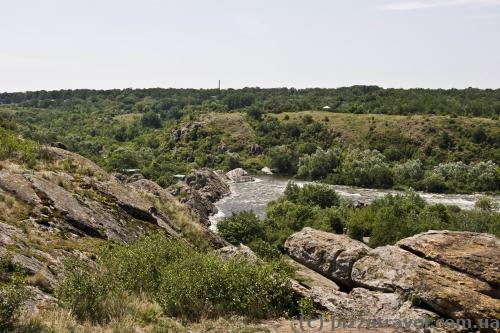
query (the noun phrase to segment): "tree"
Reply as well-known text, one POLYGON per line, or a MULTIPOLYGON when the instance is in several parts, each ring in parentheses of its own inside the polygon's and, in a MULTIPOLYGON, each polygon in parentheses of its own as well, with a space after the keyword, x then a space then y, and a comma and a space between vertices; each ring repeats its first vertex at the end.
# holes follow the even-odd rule
POLYGON ((152 111, 149 111, 143 115, 141 119, 141 123, 144 127, 159 128, 162 126, 161 123, 161 119, 159 115, 152 111))
POLYGON ((219 235, 232 244, 239 245, 240 243, 247 244, 255 240, 263 237, 263 227, 261 222, 257 216, 253 211, 243 211, 238 213, 235 213, 229 217, 224 219, 217 224, 217 228, 219 235))
POLYGON ((328 174, 334 171, 340 165, 342 152, 339 148, 333 148, 325 151, 320 148, 318 148, 315 153, 303 157, 299 159, 299 163, 298 167, 297 176, 301 178, 313 179, 319 179, 324 177, 328 174))

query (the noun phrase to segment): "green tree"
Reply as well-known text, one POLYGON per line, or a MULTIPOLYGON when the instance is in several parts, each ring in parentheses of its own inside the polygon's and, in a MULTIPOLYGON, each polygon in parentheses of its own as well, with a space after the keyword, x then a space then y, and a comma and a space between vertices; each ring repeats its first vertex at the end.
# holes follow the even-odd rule
POLYGON ((229 242, 235 245, 242 243, 247 244, 255 240, 263 237, 263 224, 253 211, 243 211, 238 213, 235 213, 229 217, 224 219, 217 224, 217 229, 220 236, 221 236, 229 242))

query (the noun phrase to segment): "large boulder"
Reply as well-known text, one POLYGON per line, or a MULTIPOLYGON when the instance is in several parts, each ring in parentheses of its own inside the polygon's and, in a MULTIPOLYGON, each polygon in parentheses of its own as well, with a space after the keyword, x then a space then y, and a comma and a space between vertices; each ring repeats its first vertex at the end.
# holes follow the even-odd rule
POLYGON ((370 289, 386 292, 400 292, 425 304, 441 315, 453 318, 469 318, 475 320, 486 318, 500 318, 500 300, 494 298, 495 290, 487 283, 460 272, 451 269, 438 263, 421 258, 396 246, 385 246, 374 249, 353 264, 352 279, 357 285, 370 289))
POLYGON ((345 235, 339 235, 316 230, 307 227, 302 230, 290 236, 285 243, 284 248, 290 257, 317 272, 331 279, 342 286, 350 288, 354 286, 351 280, 351 271, 353 263, 371 250, 368 246, 361 242, 352 239, 345 235))
POLYGON ((469 232, 430 231, 401 240, 396 244, 400 247, 426 259, 432 260, 481 279, 497 287, 500 287, 500 240, 493 235, 469 232))
POLYGON ((245 182, 249 182, 254 180, 254 178, 248 174, 248 172, 241 168, 236 168, 226 173, 226 177, 232 182, 238 183, 245 182))

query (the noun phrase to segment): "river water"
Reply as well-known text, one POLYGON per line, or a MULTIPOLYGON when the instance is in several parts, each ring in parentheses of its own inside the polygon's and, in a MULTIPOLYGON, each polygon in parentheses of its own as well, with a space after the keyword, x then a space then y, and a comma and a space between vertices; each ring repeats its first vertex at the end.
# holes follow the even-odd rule
MULTIPOLYGON (((230 184, 231 194, 215 203, 219 212, 210 218, 213 226, 220 220, 233 213, 245 210, 253 210, 259 217, 264 218, 266 214, 266 207, 268 202, 277 199, 282 195, 287 184, 290 179, 271 176, 257 176, 253 182, 239 183, 234 183, 230 184)), ((372 189, 338 185, 330 185, 340 196, 364 203, 369 203, 376 199, 381 198, 389 193, 397 194, 403 192, 395 190, 372 189)), ((462 209, 468 210, 473 208, 476 201, 480 196, 480 194, 474 194, 470 195, 462 194, 439 194, 418 192, 421 197, 428 202, 434 204, 456 205, 462 209)), ((302 185, 309 182, 293 180, 299 185, 302 185)), ((500 195, 493 198, 500 203, 500 195)))

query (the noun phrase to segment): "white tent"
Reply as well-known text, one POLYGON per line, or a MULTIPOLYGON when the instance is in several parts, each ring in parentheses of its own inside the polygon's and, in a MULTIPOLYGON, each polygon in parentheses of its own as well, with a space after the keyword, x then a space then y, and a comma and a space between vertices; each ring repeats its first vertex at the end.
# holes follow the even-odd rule
POLYGON ((323 107, 323 110, 330 110, 331 108, 331 107, 327 105, 323 107))

